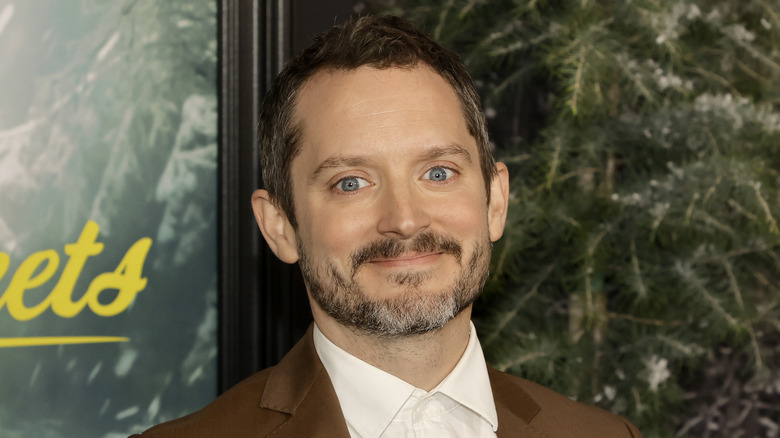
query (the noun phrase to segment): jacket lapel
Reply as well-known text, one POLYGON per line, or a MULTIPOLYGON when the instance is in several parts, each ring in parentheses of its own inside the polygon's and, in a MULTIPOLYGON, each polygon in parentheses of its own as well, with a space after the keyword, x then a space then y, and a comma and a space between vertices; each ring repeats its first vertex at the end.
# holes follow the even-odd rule
POLYGON ((259 404, 260 408, 272 410, 287 414, 286 420, 266 436, 283 437, 320 437, 349 438, 349 432, 336 394, 329 377, 316 352, 313 342, 313 327, 311 325, 304 336, 271 372, 269 376, 259 404))
POLYGON ((519 386, 507 375, 488 366, 488 372, 497 412, 499 425, 497 433, 497 438, 547 438, 542 434, 528 425, 541 410, 537 403, 519 386))

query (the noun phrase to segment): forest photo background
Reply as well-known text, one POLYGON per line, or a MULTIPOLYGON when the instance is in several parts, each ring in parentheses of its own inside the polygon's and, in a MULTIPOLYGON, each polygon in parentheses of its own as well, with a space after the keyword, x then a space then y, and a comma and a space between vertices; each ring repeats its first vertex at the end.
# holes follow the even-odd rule
POLYGON ((377 0, 363 2, 363 10, 401 15, 420 25, 442 44, 460 53, 474 76, 485 106, 497 157, 509 165, 512 188, 507 232, 494 249, 492 276, 474 315, 490 364, 536 381, 574 398, 629 417, 647 437, 780 437, 780 244, 780 2, 772 0, 377 0))
POLYGON ((55 0, 0 0, 0 289, 0 385, 0 438, 122 437, 198 409, 216 396, 217 264, 217 2, 213 0, 131 1, 55 0), (126 308, 109 306, 124 293, 106 288, 86 307, 83 300, 94 283, 122 277, 143 277, 142 288, 126 308), (137 241, 147 246, 141 263, 121 264, 125 254, 137 241), (83 343, 83 337, 118 336, 119 342, 83 343), (80 235, 93 233, 93 245, 75 245, 80 235), (40 261, 25 283, 24 267, 33 267, 40 261), (70 345, 53 337, 69 337, 70 345))

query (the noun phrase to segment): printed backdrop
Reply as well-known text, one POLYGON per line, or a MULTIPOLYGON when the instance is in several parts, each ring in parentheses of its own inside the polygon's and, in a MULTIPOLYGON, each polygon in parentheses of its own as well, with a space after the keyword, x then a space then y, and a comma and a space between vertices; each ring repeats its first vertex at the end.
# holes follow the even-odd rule
POLYGON ((216 210, 216 114, 216 0, 116 1, 68 0, 0 0, 0 438, 119 437, 195 410, 216 396, 216 210))

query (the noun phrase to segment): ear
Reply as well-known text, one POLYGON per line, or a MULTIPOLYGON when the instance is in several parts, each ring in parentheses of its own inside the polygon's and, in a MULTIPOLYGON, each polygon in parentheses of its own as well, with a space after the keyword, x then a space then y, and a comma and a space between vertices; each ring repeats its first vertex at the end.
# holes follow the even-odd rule
POLYGON ((269 193, 265 190, 259 189, 254 192, 252 196, 252 205, 255 217, 259 227, 264 237, 270 248, 279 259, 287 263, 294 263, 298 261, 299 257, 297 246, 296 234, 285 213, 272 201, 269 193))
POLYGON ((508 208, 509 190, 509 175, 507 167, 504 163, 498 162, 496 165, 497 172, 492 179, 490 187, 490 200, 488 204, 488 215, 489 237, 492 242, 497 241, 502 235, 504 230, 508 208))

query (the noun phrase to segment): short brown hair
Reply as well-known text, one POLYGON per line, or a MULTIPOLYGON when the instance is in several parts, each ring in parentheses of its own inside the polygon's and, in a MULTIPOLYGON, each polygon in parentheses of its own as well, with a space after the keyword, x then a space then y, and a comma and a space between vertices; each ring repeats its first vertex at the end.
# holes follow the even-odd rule
POLYGON ((490 184, 495 172, 495 162, 490 148, 486 124, 479 97, 471 77, 457 54, 442 47, 406 20, 393 16, 365 16, 350 21, 316 37, 312 45, 290 60, 274 82, 261 104, 259 123, 260 163, 265 187, 274 202, 283 210, 293 227, 298 228, 294 210, 291 175, 291 163, 300 150, 301 125, 294 120, 294 112, 298 94, 307 80, 320 70, 354 70, 362 66, 384 69, 393 67, 411 68, 423 63, 435 71, 452 86, 460 102, 469 132, 475 138, 479 152, 480 164, 489 198, 490 184))

